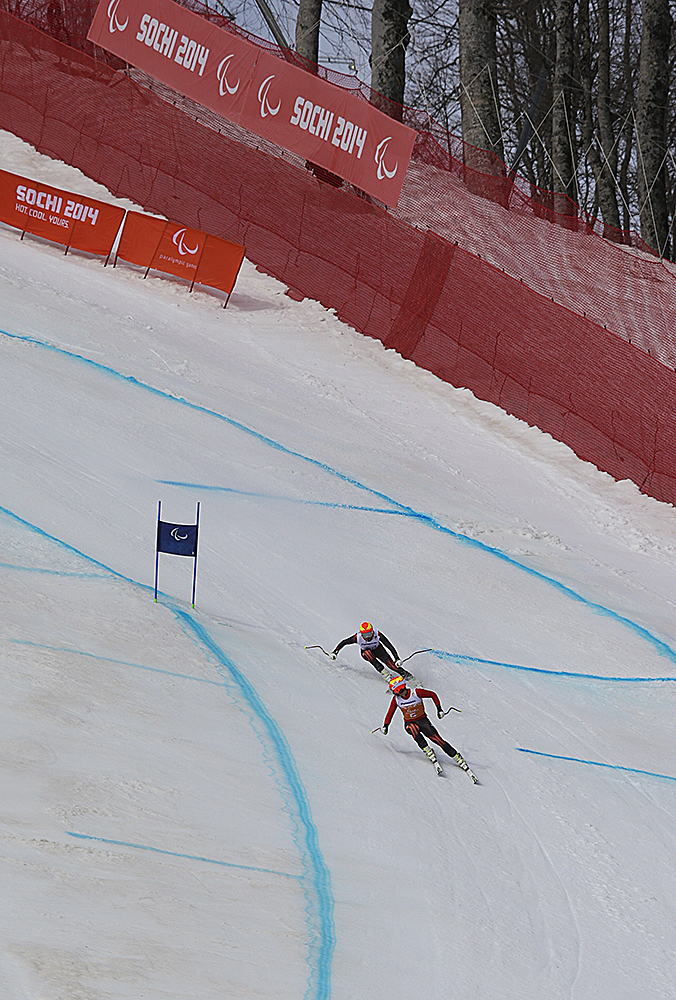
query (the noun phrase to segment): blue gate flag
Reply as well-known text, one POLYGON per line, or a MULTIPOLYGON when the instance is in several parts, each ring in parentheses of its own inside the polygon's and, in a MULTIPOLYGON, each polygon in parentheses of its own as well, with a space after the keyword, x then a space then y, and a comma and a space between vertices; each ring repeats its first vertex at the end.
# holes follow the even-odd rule
POLYGON ((198 534, 197 525, 184 525, 158 521, 157 550, 161 552, 191 557, 195 557, 197 553, 197 538, 198 534))
POLYGON ((194 559, 192 596, 192 607, 195 607, 195 595, 197 564, 197 553, 200 505, 198 501, 197 506, 195 524, 178 524, 161 520, 161 501, 158 501, 158 510, 156 545, 155 576, 155 602, 157 602, 159 559, 159 553, 165 553, 191 557, 194 559))

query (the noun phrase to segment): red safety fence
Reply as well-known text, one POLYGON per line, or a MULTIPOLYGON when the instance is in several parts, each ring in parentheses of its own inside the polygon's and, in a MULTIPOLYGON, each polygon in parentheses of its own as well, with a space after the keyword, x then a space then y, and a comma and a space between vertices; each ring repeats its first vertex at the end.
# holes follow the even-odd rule
POLYGON ((71 247, 96 255, 107 257, 110 253, 124 216, 124 209, 96 200, 46 185, 0 169, 0 221, 18 229, 66 246, 66 250, 71 247))
POLYGON ((245 255, 244 247, 211 235, 205 232, 132 211, 127 213, 115 257, 142 267, 151 268, 189 280, 192 286, 196 283, 223 291, 229 296, 233 289, 245 255))
MULTIPOLYGON (((463 386, 570 445, 578 455, 620 479, 629 478, 656 498, 676 503, 676 373, 676 299, 673 267, 648 254, 630 233, 605 239, 580 216, 552 213, 536 191, 529 200, 518 185, 507 189, 504 175, 469 170, 467 163, 476 160, 470 147, 443 149, 435 130, 419 130, 397 210, 387 211, 334 176, 307 171, 305 162, 124 66, 99 50, 95 58, 5 13, 0 16, 0 125, 49 155, 75 165, 119 196, 130 198, 148 210, 246 246, 248 259, 287 284, 295 295, 311 297, 334 309, 340 318, 454 384, 463 386)), ((73 0, 63 21, 87 7, 89 0, 73 0)), ((32 4, 29 15, 45 27, 45 8, 32 4)))
MULTIPOLYGON (((449 132, 423 110, 399 105, 375 91, 356 77, 314 64, 293 51, 282 50, 275 44, 256 37, 201 0, 177 0, 180 5, 235 37, 247 40, 263 51, 300 68, 356 96, 417 132, 412 156, 415 161, 452 174, 465 183, 471 192, 512 210, 565 227, 573 232, 594 233, 616 243, 651 252, 639 235, 632 231, 615 229, 577 206, 568 196, 541 189, 518 175, 510 175, 504 163, 493 153, 473 147, 449 132)), ((117 69, 124 69, 141 79, 122 59, 94 45, 87 37, 100 0, 0 0, 0 7, 58 40, 117 69)), ((189 112, 219 130, 228 129, 229 123, 194 106, 189 112)), ((444 219, 447 207, 442 200, 436 205, 419 205, 420 214, 444 219)), ((244 132, 239 134, 239 141, 258 143, 258 137, 244 132)), ((168 99, 175 104, 180 103, 180 95, 172 91, 168 99)), ((110 5, 111 14, 118 12, 118 4, 113 0, 110 5)), ((280 152, 271 144, 267 150, 278 156, 280 152)), ((150 80, 144 80, 143 85, 154 86, 150 80)), ((329 174, 334 182, 341 179, 329 174)))

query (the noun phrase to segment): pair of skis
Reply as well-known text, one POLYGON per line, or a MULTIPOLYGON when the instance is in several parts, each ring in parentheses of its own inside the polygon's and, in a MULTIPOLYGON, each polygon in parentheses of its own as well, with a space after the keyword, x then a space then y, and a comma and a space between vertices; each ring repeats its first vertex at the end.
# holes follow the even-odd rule
MULTIPOLYGON (((467 773, 472 780, 474 784, 479 784, 479 780, 461 755, 457 753, 453 760, 459 768, 467 773)), ((428 745, 423 751, 428 758, 434 765, 437 776, 443 776, 443 770, 432 748, 428 745)))
MULTIPOLYGON (((467 773, 472 780, 474 784, 479 784, 479 780, 462 756, 458 753, 454 761, 459 768, 467 773)), ((434 766, 436 774, 441 777, 444 773, 440 763, 436 757, 433 748, 428 745, 423 751, 434 766)), ((442 718, 453 711, 462 712, 453 706, 442 712, 439 718, 442 718)), ((372 735, 378 732, 382 731, 382 727, 378 727, 370 732, 372 735)))
MULTIPOLYGON (((430 648, 415 651, 399 661, 400 664, 402 664, 414 656, 420 653, 430 652, 434 651, 430 648)), ((332 654, 326 651, 321 645, 315 644, 303 646, 306 649, 319 648, 324 654, 330 658, 332 658, 332 654)), ((396 672, 391 675, 394 676, 399 676, 396 672)))
MULTIPOLYGON (((434 766, 437 776, 443 776, 444 774, 442 767, 435 754, 433 749, 428 745, 423 751, 434 766)), ((461 770, 465 771, 472 780, 474 784, 479 784, 479 780, 465 760, 458 754, 460 761, 454 759, 456 764, 461 770)), ((441 718, 452 711, 462 711, 452 707, 442 713, 441 718)), ((382 730, 382 727, 379 727, 371 731, 372 735, 382 730)))
MULTIPOLYGON (((420 681, 412 673, 400 666, 405 662, 417 654, 432 651, 432 648, 415 651, 399 661, 399 667, 389 667, 385 665, 375 667, 387 684, 394 678, 400 676, 413 688, 421 686, 420 681)), ((335 661, 336 657, 333 653, 328 652, 320 645, 315 644, 313 645, 307 645, 303 648, 308 649, 318 648, 329 658, 335 661)))
MULTIPOLYGON (((472 780, 474 784, 479 784, 479 780, 472 770, 468 766, 465 768, 461 768, 462 770, 466 770, 468 774, 472 780)), ((441 765, 438 760, 434 760, 434 764, 437 776, 443 776, 444 773, 442 769, 441 765)))

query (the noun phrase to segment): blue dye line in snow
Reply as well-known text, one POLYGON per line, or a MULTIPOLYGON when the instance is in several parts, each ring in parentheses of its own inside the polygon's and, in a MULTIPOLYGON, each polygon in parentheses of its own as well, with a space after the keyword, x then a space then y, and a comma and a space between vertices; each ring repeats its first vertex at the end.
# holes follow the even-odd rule
POLYGON ((457 662, 473 663, 500 667, 505 669, 558 677, 619 683, 639 683, 676 682, 676 677, 630 677, 598 675, 576 672, 541 668, 485 659, 473 656, 438 650, 430 650, 433 654, 442 659, 448 659, 457 662))
POLYGON ((57 570, 39 567, 21 566, 14 564, 0 562, 0 569, 9 569, 14 571, 74 578, 89 579, 101 579, 108 578, 109 573, 84 573, 71 571, 57 570))
POLYGON ((130 667, 168 676, 217 686, 224 687, 224 682, 212 680, 208 678, 202 678, 160 668, 153 667, 128 661, 124 661, 85 651, 64 647, 43 644, 26 640, 12 639, 11 642, 20 645, 57 652, 62 652, 70 655, 86 657, 111 664, 130 667))
POLYGON ((273 870, 267 868, 240 864, 158 848, 152 846, 89 835, 71 831, 65 831, 69 836, 80 839, 98 842, 110 845, 130 848, 193 861, 235 869, 239 869, 251 872, 267 874, 299 880, 300 876, 281 871, 273 870))
POLYGON ((334 905, 329 872, 319 848, 317 833, 311 814, 308 798, 288 743, 281 730, 266 708, 255 689, 231 659, 225 655, 206 630, 190 614, 175 605, 171 610, 194 634, 197 641, 213 655, 219 665, 219 672, 229 677, 237 686, 241 694, 262 726, 268 743, 273 749, 293 796, 300 820, 301 837, 297 842, 307 874, 302 883, 305 889, 310 883, 314 892, 307 894, 307 911, 309 920, 316 930, 310 942, 311 993, 306 994, 321 1000, 328 1000, 331 993, 331 967, 333 951, 335 946, 334 905))
POLYGON ((525 748, 517 747, 517 751, 543 757, 557 760, 573 762, 598 767, 639 774, 671 781, 676 781, 676 777, 655 772, 617 765, 614 765, 596 761, 552 754, 537 751, 525 748))
MULTIPOLYGON (((168 606, 191 632, 198 643, 208 650, 218 663, 221 675, 227 674, 235 681, 253 714, 262 724, 263 730, 270 741, 291 795, 291 801, 285 800, 290 812, 296 814, 298 824, 303 833, 302 844, 294 837, 299 848, 306 873, 300 881, 306 896, 306 914, 310 931, 308 945, 309 983, 304 1000, 329 1000, 331 993, 331 966, 335 944, 334 905, 329 872, 319 846, 316 828, 312 819, 308 798, 288 743, 252 685, 191 614, 175 606, 168 606)), ((1 506, 0 512, 32 532, 104 571, 108 575, 153 593, 152 587, 134 581, 1 506)))
POLYGON ((0 333, 10 339, 40 347, 84 365, 137 388, 142 389, 161 399, 177 403, 190 409, 218 420, 277 451, 306 463, 385 502, 397 510, 462 544, 493 557, 545 584, 571 600, 607 617, 628 629, 651 645, 657 652, 676 664, 676 651, 667 644, 633 621, 602 605, 591 601, 560 582, 535 569, 520 562, 499 549, 460 533, 442 524, 434 517, 407 506, 316 459, 293 450, 239 422, 216 411, 161 390, 132 376, 124 375, 111 367, 29 336, 13 334, 0 329, 0 333))
MULTIPOLYGON (((0 513, 6 516, 31 532, 57 545, 70 553, 75 555, 104 571, 101 575, 105 577, 113 577, 149 590, 154 589, 138 583, 116 571, 64 541, 50 534, 11 511, 0 506, 0 513)), ((65 577, 71 575, 67 572, 53 571, 58 575, 65 577)))
POLYGON ((360 512, 393 514, 406 517, 411 516, 406 510, 377 507, 370 507, 336 502, 318 501, 292 497, 271 495, 259 492, 238 490, 227 487, 168 480, 158 480, 158 484, 209 492, 225 493, 257 499, 272 500, 276 502, 283 502, 334 509, 354 510, 360 512))

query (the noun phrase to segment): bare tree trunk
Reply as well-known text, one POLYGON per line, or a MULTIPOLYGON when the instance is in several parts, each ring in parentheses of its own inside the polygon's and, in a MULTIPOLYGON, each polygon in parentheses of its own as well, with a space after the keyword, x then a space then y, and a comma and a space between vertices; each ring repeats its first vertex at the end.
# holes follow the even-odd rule
POLYGON ((625 97, 622 112, 624 117, 623 136, 623 151, 619 167, 619 186, 622 197, 622 229, 627 230, 631 228, 629 178, 634 146, 634 135, 633 122, 629 113, 634 103, 634 92, 632 30, 633 0, 625 0, 624 37, 622 51, 622 60, 623 80, 625 97))
POLYGON ((596 103, 600 141, 600 152, 597 147, 594 132, 594 121, 592 91, 592 57, 589 24, 589 0, 580 0, 579 18, 582 40, 582 75, 584 95, 584 117, 582 135, 582 147, 595 178, 595 212, 597 204, 604 223, 614 229, 620 229, 620 222, 616 191, 616 182, 618 158, 610 107, 610 37, 608 0, 597 0, 598 12, 598 47, 597 98, 596 103))
POLYGON ((373 0, 371 28, 371 87, 374 92, 373 99, 388 115, 401 119, 401 107, 404 103, 405 73, 405 53, 410 40, 408 25, 412 11, 408 0, 373 0), (379 102, 377 95, 381 95, 387 100, 379 102))
POLYGON ((477 152, 466 151, 466 164, 485 173, 504 173, 504 168, 495 162, 495 157, 504 162, 504 153, 499 110, 496 45, 496 15, 492 0, 459 0, 460 97, 463 141, 477 148, 477 152), (481 156, 480 150, 491 151, 496 157, 481 156), (467 157, 471 157, 475 162, 468 162, 467 157))
POLYGON ((614 131, 611 110, 611 87, 610 66, 611 62, 609 9, 608 0, 598 0, 599 38, 598 81, 597 100, 598 118, 603 156, 603 161, 597 184, 601 214, 604 222, 616 229, 620 229, 620 218, 616 193, 618 162, 617 140, 614 131))
POLYGON ((319 33, 322 9, 322 0, 300 0, 298 13, 296 22, 295 41, 296 52, 306 59, 315 64, 319 63, 319 33))
POLYGON ((672 25, 668 0, 643 0, 642 17, 643 25, 637 98, 636 124, 639 206, 642 239, 663 256, 668 256, 669 231, 666 201, 666 117, 669 83, 668 57, 672 25))
POLYGON ((565 214, 571 214, 575 211, 568 198, 576 202, 574 155, 573 151, 575 126, 571 96, 571 83, 573 78, 574 60, 574 33, 573 22, 574 0, 557 0, 556 9, 556 57, 554 74, 552 120, 552 158, 554 202, 556 211, 565 214), (566 198, 556 198, 556 194, 569 196, 566 198))

